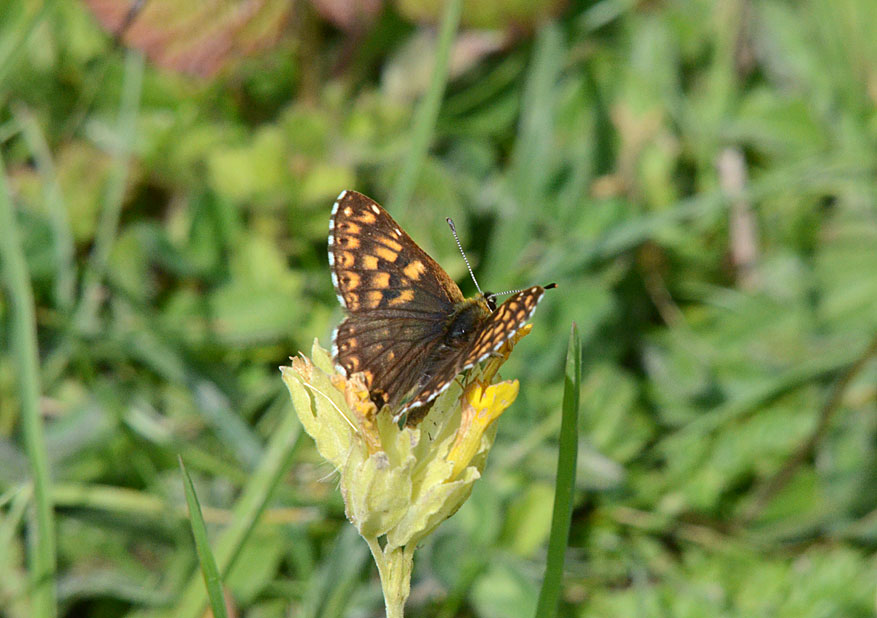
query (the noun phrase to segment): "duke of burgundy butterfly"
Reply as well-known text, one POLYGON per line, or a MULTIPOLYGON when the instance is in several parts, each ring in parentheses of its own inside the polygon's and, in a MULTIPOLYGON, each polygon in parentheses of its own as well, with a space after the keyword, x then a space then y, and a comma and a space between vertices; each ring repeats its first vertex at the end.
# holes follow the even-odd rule
POLYGON ((373 200, 357 192, 348 190, 341 193, 333 205, 328 240, 328 252, 332 279, 338 299, 348 315, 334 331, 332 351, 336 365, 347 375, 362 372, 371 397, 377 406, 390 405, 396 421, 407 415, 408 422, 423 415, 435 398, 445 390, 459 374, 486 359, 522 328, 531 317, 545 290, 556 285, 534 286, 518 291, 497 308, 494 294, 479 292, 478 296, 466 299, 448 274, 410 238, 384 209, 373 200), (414 408, 421 408, 416 415, 408 415, 414 408))

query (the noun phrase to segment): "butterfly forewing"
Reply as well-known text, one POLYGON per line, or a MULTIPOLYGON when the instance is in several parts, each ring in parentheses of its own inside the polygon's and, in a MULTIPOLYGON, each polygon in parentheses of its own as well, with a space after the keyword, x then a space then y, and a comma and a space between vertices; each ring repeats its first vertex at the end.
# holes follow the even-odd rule
POLYGON ((384 310, 394 313, 401 312, 408 316, 418 312, 429 315, 448 314, 463 297, 457 285, 432 258, 427 255, 375 201, 355 191, 344 191, 335 203, 330 224, 329 248, 330 264, 333 269, 333 281, 340 301, 351 314, 384 310))

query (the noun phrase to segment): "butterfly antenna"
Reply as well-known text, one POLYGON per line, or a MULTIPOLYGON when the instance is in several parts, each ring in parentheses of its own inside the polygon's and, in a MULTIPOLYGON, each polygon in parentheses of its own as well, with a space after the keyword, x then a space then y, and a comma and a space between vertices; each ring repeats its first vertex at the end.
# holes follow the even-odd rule
POLYGON ((507 295, 517 293, 522 291, 524 289, 513 289, 515 290, 511 290, 497 293, 491 293, 488 295, 492 298, 495 298, 499 296, 507 295))
MULTIPOLYGON (((489 293, 487 296, 494 298, 505 295, 517 293, 523 291, 523 289, 517 289, 496 293, 489 293)), ((557 283, 550 283, 543 286, 542 287, 547 290, 548 289, 553 289, 557 287, 557 283)))
POLYGON ((472 279, 479 293, 482 297, 486 296, 482 291, 478 283, 465 253, 460 242, 452 219, 449 216, 446 220, 452 232, 459 250, 463 258, 472 279))

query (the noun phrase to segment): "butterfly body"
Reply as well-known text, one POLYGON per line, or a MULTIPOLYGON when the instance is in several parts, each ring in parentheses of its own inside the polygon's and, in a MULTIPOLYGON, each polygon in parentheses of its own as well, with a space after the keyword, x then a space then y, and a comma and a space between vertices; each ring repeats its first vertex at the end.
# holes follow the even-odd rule
POLYGON ((480 298, 466 299, 455 305, 453 314, 446 320, 443 336, 444 343, 449 346, 458 345, 466 343, 489 316, 491 312, 484 300, 480 298))
POLYGON ((362 371, 371 396, 379 408, 387 403, 399 417, 414 408, 427 406, 462 372, 488 357, 526 323, 544 293, 544 288, 536 286, 518 292, 497 308, 489 294, 466 299, 457 285, 434 260, 421 249, 375 201, 355 191, 344 191, 334 204, 330 223, 329 258, 336 295, 348 314, 333 334, 333 355, 338 368, 348 375, 362 371))

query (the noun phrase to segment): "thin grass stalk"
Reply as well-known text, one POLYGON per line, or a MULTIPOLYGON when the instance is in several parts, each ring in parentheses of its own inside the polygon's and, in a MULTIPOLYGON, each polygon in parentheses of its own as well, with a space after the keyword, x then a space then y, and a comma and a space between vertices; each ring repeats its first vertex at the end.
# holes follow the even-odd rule
POLYGON ((136 135, 136 120, 138 115, 145 61, 143 55, 136 51, 129 51, 126 56, 117 128, 111 145, 113 160, 103 204, 95 235, 93 248, 84 277, 81 296, 77 310, 77 324, 86 331, 92 331, 97 328, 96 320, 102 297, 100 290, 105 274, 108 259, 117 235, 121 211, 130 168, 130 155, 136 135))
POLYGON ((36 321, 33 295, 16 220, 6 181, 5 167, 0 157, 0 256, 2 260, 5 286, 7 290, 11 320, 10 337, 18 374, 21 419, 25 448, 32 472, 35 514, 28 552, 33 618, 53 618, 58 614, 55 587, 56 551, 55 528, 48 457, 39 406, 40 384, 36 321))
MULTIPOLYGON (((31 3, 19 3, 18 6, 4 7, 6 21, 4 30, 5 38, 0 37, 0 84, 8 83, 7 76, 15 69, 20 56, 29 48, 26 44, 31 35, 35 32, 44 19, 54 8, 56 0, 48 0, 29 18, 26 13, 31 10, 31 3), (12 11, 18 9, 19 15, 9 15, 12 11)), ((10 93, 0 89, 0 108, 5 103, 10 93)))
POLYGON ((75 291, 75 252, 73 234, 70 223, 68 211, 59 182, 58 175, 47 140, 34 115, 28 108, 20 104, 13 106, 13 115, 19 125, 39 173, 49 217, 55 263, 54 301, 58 309, 66 313, 73 306, 75 291))
POLYGON ((207 593, 214 618, 227 618, 227 612, 222 587, 222 579, 210 547, 205 524, 194 486, 181 457, 178 458, 184 487, 189 515, 189 519, 207 593))
POLYGON ((555 493, 552 522, 549 540, 546 571, 539 597, 536 614, 537 618, 552 618, 556 616, 562 585, 565 551, 568 543, 575 486, 578 437, 578 417, 581 376, 581 349, 577 325, 573 323, 571 329, 564 378, 564 388, 555 493))
POLYGON ((554 139, 557 101, 559 91, 556 85, 562 73, 565 43, 561 28, 556 23, 548 22, 540 28, 535 37, 532 56, 525 80, 517 131, 510 169, 503 186, 502 197, 496 227, 489 240, 487 258, 482 269, 482 279, 497 281, 519 262, 522 247, 526 247, 538 218, 548 206, 548 187, 553 179, 552 152, 556 146, 554 139))
MULTIPOLYGON (((214 554, 220 573, 225 577, 229 572, 279 483, 288 469, 292 456, 303 433, 297 416, 290 410, 273 433, 266 447, 264 456, 244 488, 240 497, 232 510, 231 522, 214 543, 214 554)), ((199 574, 193 574, 187 585, 177 606, 168 615, 178 618, 199 618, 203 613, 207 598, 199 574)))
POLYGON ((448 80, 451 54, 456 33, 459 26, 462 9, 462 0, 451 0, 446 4, 440 28, 433 71, 428 89, 416 111, 411 135, 410 148, 387 205, 390 212, 403 213, 407 210, 422 167, 430 146, 442 100, 448 80))

